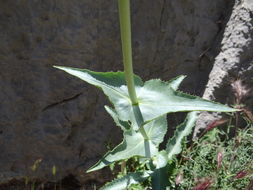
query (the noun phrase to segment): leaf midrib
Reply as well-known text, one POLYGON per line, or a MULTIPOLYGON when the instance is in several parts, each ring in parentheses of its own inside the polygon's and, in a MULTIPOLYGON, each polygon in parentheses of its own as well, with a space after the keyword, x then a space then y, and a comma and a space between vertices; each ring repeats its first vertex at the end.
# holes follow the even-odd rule
MULTIPOLYGON (((156 105, 155 107, 190 107, 191 107, 195 105, 188 105, 190 104, 186 105, 175 105, 177 104, 173 105, 167 105, 169 104, 165 105, 156 105)), ((150 104, 141 102, 139 105, 142 106, 140 105, 150 106, 148 107, 153 107, 155 106, 153 105, 155 104, 150 104)), ((201 105, 201 107, 204 107, 205 109, 205 107, 209 108, 210 106, 201 105)), ((200 109, 202 110, 194 110, 197 111, 207 111, 211 109, 204 110, 200 109)), ((229 111, 225 111, 221 110, 221 111, 226 112, 231 112, 229 111)), ((181 110, 184 111, 189 111, 187 110, 181 110)))
MULTIPOLYGON (((108 85, 105 83, 95 79, 94 80, 92 76, 92 79, 89 79, 92 81, 100 84, 100 85, 112 90, 116 92, 117 94, 126 99, 130 102, 130 98, 124 95, 123 94, 121 91, 117 90, 119 87, 113 87, 109 85, 108 85)), ((125 86, 127 85, 123 85, 121 86, 125 86)))

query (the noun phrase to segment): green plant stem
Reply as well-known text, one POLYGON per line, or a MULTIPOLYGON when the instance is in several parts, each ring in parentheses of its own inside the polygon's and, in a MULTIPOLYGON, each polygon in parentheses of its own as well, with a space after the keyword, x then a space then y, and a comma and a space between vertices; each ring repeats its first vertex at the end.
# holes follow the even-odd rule
POLYGON ((133 105, 132 108, 134 113, 135 119, 139 128, 139 130, 146 141, 147 140, 149 139, 145 130, 143 126, 144 122, 144 121, 141 111, 139 107, 139 105, 133 105))
POLYGON ((131 34, 131 30, 130 11, 130 1, 128 0, 118 0, 119 10, 120 25, 121 33, 122 48, 123 56, 123 60, 125 76, 126 81, 130 98, 133 105, 137 105, 139 103, 138 102, 135 89, 134 78, 132 62, 132 53, 131 34))
MULTIPOLYGON (((128 92, 133 106, 138 106, 138 100, 136 94, 134 81, 134 77, 132 59, 132 53, 131 34, 131 30, 130 9, 130 0, 118 0, 119 8, 120 27, 121 33, 122 49, 123 55, 123 59, 125 78, 127 84, 128 90, 128 92)), ((140 111, 141 110, 137 110, 135 117, 142 118, 141 123, 137 124, 139 125, 139 129, 144 139, 148 139, 148 137, 142 125, 144 123, 142 115, 140 111)), ((139 121, 139 119, 136 120, 139 121)))

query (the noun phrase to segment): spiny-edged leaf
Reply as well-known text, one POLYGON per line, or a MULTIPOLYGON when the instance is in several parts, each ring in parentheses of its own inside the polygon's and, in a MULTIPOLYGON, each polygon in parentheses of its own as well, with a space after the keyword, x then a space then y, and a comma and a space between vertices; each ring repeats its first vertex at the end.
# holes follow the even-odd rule
MULTIPOLYGON (((54 67, 64 71, 85 81, 88 83, 98 87, 102 89, 103 91, 108 97, 113 104, 121 105, 121 101, 125 102, 129 102, 127 104, 131 105, 131 101, 129 97, 125 80, 125 77, 124 72, 96 72, 85 69, 81 69, 68 67, 58 66, 54 66, 54 67)), ((135 75, 134 77, 134 81, 136 86, 142 86, 143 84, 141 78, 135 75)))
MULTIPOLYGON (((124 72, 119 72, 121 71, 115 72, 97 72, 91 71, 87 69, 82 69, 69 67, 61 66, 54 66, 54 67, 64 71, 85 81, 93 85, 103 88, 103 87, 107 88, 116 87, 114 88, 121 87, 122 85, 126 85, 124 72)), ((141 86, 144 84, 143 83, 140 77, 136 75, 135 76, 134 81, 135 79, 135 85, 141 86)))
POLYGON ((148 178, 149 178, 152 173, 151 171, 148 171, 144 172, 140 172, 130 173, 123 177, 115 180, 109 183, 108 183, 99 190, 124 190, 134 184, 136 184, 140 183, 144 181, 148 178))
MULTIPOLYGON (((144 121, 145 122, 149 121, 155 118, 168 113, 172 112, 195 111, 207 111, 228 112, 237 111, 237 110, 221 104, 212 102, 195 96, 190 95, 180 92, 168 87, 168 83, 163 82, 157 79, 155 80, 150 80, 146 82, 143 87, 136 87, 139 104, 138 105, 141 111, 144 121)), ((132 108, 127 101, 122 101, 121 104, 115 104, 115 108, 121 120, 126 120, 130 118, 134 118, 134 114, 132 108)))
MULTIPOLYGON (((135 76, 135 87, 137 95, 138 101, 138 106, 142 114, 145 123, 150 121, 156 118, 171 112, 194 111, 211 111, 226 112, 237 111, 236 109, 230 108, 226 106, 183 93, 175 90, 183 79, 183 76, 170 81, 171 82, 164 82, 159 79, 146 81, 144 85, 139 77, 135 76)), ((99 72, 95 72, 84 69, 79 69, 64 67, 55 67, 65 71, 87 82, 96 86, 100 87, 108 97, 113 104, 116 111, 119 117, 119 120, 126 121, 130 120, 134 129, 139 129, 137 123, 140 123, 144 121, 138 121, 138 119, 134 113, 134 107, 131 102, 128 93, 127 87, 124 78, 124 73, 120 72, 105 72, 107 73, 99 72)))
POLYGON ((170 188, 168 187, 169 183, 168 166, 165 166, 165 167, 157 169, 156 169, 152 175, 151 179, 152 189, 153 190, 167 190, 170 188))
POLYGON ((195 123, 197 119, 197 112, 189 112, 184 122, 177 127, 174 135, 171 139, 170 138, 167 144, 166 150, 168 154, 168 159, 171 160, 173 156, 174 155, 178 154, 181 152, 182 148, 181 144, 184 137, 188 136, 191 132, 192 129, 195 125, 195 123))
POLYGON ((151 157, 157 154, 158 152, 158 147, 161 142, 162 142, 167 129, 166 115, 156 119, 150 122, 145 125, 144 128, 149 138, 149 140, 145 140, 141 134, 140 132, 136 132, 133 130, 129 130, 124 132, 124 139, 122 143, 117 146, 111 151, 110 151, 96 164, 87 171, 88 172, 98 170, 113 163, 113 162, 118 161, 125 159, 127 159, 134 156, 147 157, 151 157))
POLYGON ((130 125, 128 122, 119 120, 118 116, 114 109, 109 107, 110 106, 105 106, 105 108, 106 110, 113 119, 117 126, 118 126, 124 131, 129 130, 131 126, 130 125))
POLYGON ((152 142, 158 147, 161 142, 162 144, 165 135, 167 131, 167 119, 166 115, 164 115, 148 123, 144 126, 145 132, 146 130, 147 135, 152 142))
POLYGON ((141 156, 143 157, 147 155, 152 155, 156 153, 157 149, 155 145, 149 140, 144 140, 144 139, 140 133, 136 133, 135 131, 128 131, 124 133, 124 139, 122 143, 117 146, 111 151, 108 152, 100 161, 87 171, 88 172, 98 170, 106 166, 111 164, 116 161, 127 159, 134 156, 141 156))
POLYGON ((168 86, 175 90, 176 90, 180 87, 179 86, 186 76, 185 75, 182 75, 178 76, 174 78, 169 81, 168 82, 168 86))

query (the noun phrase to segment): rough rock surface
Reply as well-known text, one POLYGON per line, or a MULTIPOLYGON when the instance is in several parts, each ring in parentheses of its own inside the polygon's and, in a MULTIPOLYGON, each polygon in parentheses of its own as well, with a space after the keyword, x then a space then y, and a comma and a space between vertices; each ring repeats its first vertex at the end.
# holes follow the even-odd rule
MULTIPOLYGON (((235 105, 244 104, 249 111, 252 111, 253 105, 253 57, 253 2, 250 0, 236 0, 233 9, 231 16, 226 26, 223 36, 219 53, 215 59, 213 68, 209 76, 209 80, 203 95, 204 98, 224 103, 228 103, 231 105, 235 105)), ((222 117, 220 114, 202 113, 201 114, 195 130, 195 136, 200 129, 206 127, 211 122, 222 117)))
MULTIPOLYGON (((83 172, 97 161, 106 150, 106 145, 114 144, 120 140, 120 130, 116 129, 110 118, 105 112, 103 106, 106 101, 101 92, 77 79, 52 68, 53 65, 63 65, 90 69, 99 71, 122 70, 117 5, 117 1, 88 0, 84 1, 76 0, 1 0, 0 5, 0 101, 0 182, 6 182, 11 179, 27 176, 50 180, 61 178, 71 173, 84 181, 90 180, 97 181, 105 179, 105 175, 100 172, 88 175, 83 172), (31 171, 31 167, 38 159, 42 159, 36 171, 31 171), (57 175, 53 177, 51 171, 54 164, 57 168, 57 175)), ((165 0, 133 0, 132 5, 132 18, 135 72, 145 79, 158 77, 167 80, 180 74, 185 74, 189 76, 184 83, 182 89, 195 94, 201 94, 208 79, 208 75, 212 67, 212 61, 206 56, 216 45, 231 6, 231 0, 214 0, 210 1, 196 0, 192 1, 186 0, 169 1, 165 0)), ((244 57, 246 63, 250 62, 251 54, 247 53, 244 57)))

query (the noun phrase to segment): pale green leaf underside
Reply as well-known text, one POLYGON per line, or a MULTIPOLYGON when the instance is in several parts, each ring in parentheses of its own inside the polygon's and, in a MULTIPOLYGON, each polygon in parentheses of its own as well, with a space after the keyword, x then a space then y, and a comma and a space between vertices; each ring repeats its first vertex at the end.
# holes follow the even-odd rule
POLYGON ((168 153, 164 150, 163 150, 157 154, 153 159, 153 163, 156 169, 159 169, 165 167, 168 163, 168 153))
POLYGON ((137 184, 142 182, 146 180, 152 173, 151 171, 147 171, 145 172, 141 172, 129 173, 128 175, 124 176, 121 178, 115 180, 107 184, 100 189, 101 190, 124 190, 134 184, 137 184))
MULTIPOLYGON (((126 85, 125 79, 124 72, 119 72, 121 71, 115 72, 97 72, 91 71, 87 69, 82 69, 69 67, 59 66, 54 66, 54 67, 64 71, 85 81, 93 85, 100 87, 111 88, 115 88, 123 86, 121 85, 126 85)), ((136 75, 133 77, 135 77, 134 80, 136 85, 141 86, 143 85, 143 83, 140 77, 136 75)))
POLYGON ((168 154, 168 159, 171 160, 173 156, 180 153, 182 149, 181 143, 182 145, 182 140, 191 133, 192 129, 195 125, 195 123, 197 119, 197 112, 189 112, 184 122, 177 127, 174 136, 171 138, 170 138, 167 144, 166 151, 168 154))
POLYGON ((147 157, 151 157, 157 154, 158 152, 158 148, 157 150, 158 145, 162 142, 167 129, 167 123, 166 118, 167 117, 163 116, 159 118, 150 122, 144 126, 144 128, 149 138, 149 140, 144 140, 143 136, 139 133, 134 131, 135 130, 129 130, 124 132, 124 139, 122 143, 117 146, 111 151, 110 151, 96 164, 91 168, 87 171, 89 172, 101 169, 102 168, 111 164, 116 161, 120 161, 121 160, 130 158, 134 156, 147 157))
POLYGON ((108 106, 105 106, 105 108, 108 113, 113 119, 116 125, 120 127, 123 131, 129 130, 131 126, 130 125, 127 121, 123 121, 119 120, 118 116, 114 109, 108 106))
MULTIPOLYGON (((237 111, 237 110, 226 106, 221 104, 216 103, 183 93, 181 92, 175 91, 184 77, 184 76, 179 77, 169 82, 164 82, 159 79, 146 81, 144 85, 139 77, 135 76, 136 91, 139 104, 138 104, 142 114, 145 123, 156 118, 171 112, 196 111, 211 111, 226 112, 237 111)), ((130 100, 127 89, 124 79, 124 73, 120 72, 109 72, 105 73, 99 72, 94 72, 87 70, 83 69, 79 69, 64 67, 55 67, 65 71, 87 82, 96 86, 100 87, 108 97, 113 104, 118 115, 120 120, 125 121, 131 121, 133 125, 137 125, 136 124, 135 116, 133 112, 133 107, 130 100)))
POLYGON ((186 76, 185 75, 181 75, 179 76, 178 76, 174 78, 169 81, 168 82, 168 86, 174 90, 177 90, 179 87, 181 83, 184 79, 186 76))
POLYGON ((152 155, 156 153, 157 149, 155 145, 149 140, 144 140, 141 134, 133 131, 128 131, 124 133, 124 139, 122 143, 117 146, 111 151, 106 154, 100 161, 87 171, 88 172, 89 172, 101 169, 106 166, 111 164, 116 161, 127 159, 134 156, 140 156, 144 157, 147 154, 152 155))
MULTIPOLYGON (((101 88, 108 97, 112 103, 117 102, 122 99, 130 103, 131 102, 128 93, 125 80, 124 72, 96 72, 85 69, 72 68, 70 67, 54 66, 54 67, 64 71, 85 81, 88 83, 98 87, 101 88)), ((140 86, 144 85, 140 77, 136 76, 134 77, 135 85, 140 86)))
MULTIPOLYGON (((138 88, 138 93, 137 91, 139 101, 139 105, 145 121, 151 120, 151 119, 155 118, 160 115, 172 112, 195 111, 210 111, 227 112, 236 111, 236 110, 227 106, 209 101, 201 98, 173 90, 172 88, 168 88, 166 83, 159 80, 150 80, 146 82, 142 88, 138 88)), ((125 113, 121 115, 126 115, 125 113)))

